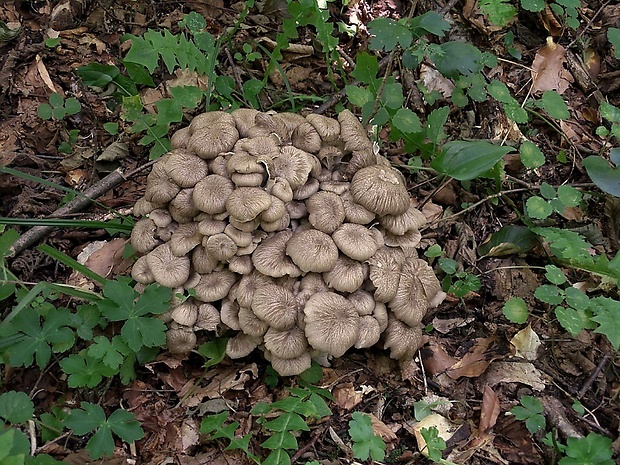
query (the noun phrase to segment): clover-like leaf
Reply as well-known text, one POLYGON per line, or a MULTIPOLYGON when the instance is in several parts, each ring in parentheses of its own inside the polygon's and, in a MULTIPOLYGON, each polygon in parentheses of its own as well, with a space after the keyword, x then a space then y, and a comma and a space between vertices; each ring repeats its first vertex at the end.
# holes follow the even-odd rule
POLYGON ((9 391, 0 395, 0 417, 6 421, 13 424, 26 422, 31 418, 34 413, 34 405, 29 396, 25 392, 9 391))

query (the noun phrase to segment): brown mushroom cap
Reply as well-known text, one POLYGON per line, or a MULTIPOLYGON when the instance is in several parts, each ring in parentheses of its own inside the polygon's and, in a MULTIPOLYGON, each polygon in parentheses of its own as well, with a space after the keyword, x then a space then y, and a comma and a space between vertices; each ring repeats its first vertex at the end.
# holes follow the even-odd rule
POLYGON ((236 331, 240 330, 239 314, 240 308, 238 303, 229 299, 230 298, 224 298, 221 304, 221 309, 220 316, 221 322, 229 328, 236 331))
POLYGON ((345 212, 343 203, 340 197, 334 193, 319 191, 308 198, 305 203, 308 213, 308 219, 314 228, 327 234, 332 234, 343 222, 345 218, 345 212))
POLYGON ((197 127, 193 130, 191 129, 197 118, 196 116, 189 127, 192 134, 187 144, 187 149, 204 159, 213 159, 222 153, 232 150, 235 144, 239 138, 239 134, 235 126, 224 122, 215 122, 206 127, 197 127))
POLYGON ((379 341, 381 333, 378 321, 372 315, 368 315, 360 317, 360 323, 358 340, 355 344, 355 348, 359 349, 372 347, 374 345, 379 341))
POLYGON ((214 125, 215 124, 235 125, 235 120, 232 115, 223 111, 212 111, 196 115, 193 119, 189 126, 190 134, 194 134, 198 131, 201 131, 214 125))
POLYGON ((210 331, 216 331, 217 328, 221 321, 220 316, 220 312, 212 304, 204 303, 198 306, 198 315, 196 321, 194 325, 194 329, 210 331))
POLYGON ((331 270, 334 266, 338 258, 338 249, 331 237, 324 233, 315 229, 298 230, 290 237, 286 246, 286 253, 299 268, 305 272, 325 272, 331 270))
POLYGON ((340 124, 337 120, 316 113, 312 113, 306 116, 306 121, 312 125, 318 133, 323 142, 334 142, 340 137, 340 124))
POLYGON ((269 179, 266 185, 266 191, 286 203, 292 201, 294 196, 293 191, 288 181, 281 177, 274 177, 273 179, 269 179))
POLYGON ((419 325, 422 319, 425 315, 429 306, 429 295, 434 297, 441 290, 439 282, 432 270, 424 260, 418 259, 407 259, 403 265, 396 296, 387 304, 397 318, 411 326, 419 325))
POLYGON ((212 215, 222 213, 226 211, 226 202, 234 190, 235 187, 231 180, 222 176, 215 174, 207 176, 196 184, 193 194, 193 200, 194 204, 199 210, 212 215))
POLYGON ((248 222, 253 220, 264 211, 268 209, 271 205, 272 200, 272 196, 266 193, 263 189, 256 187, 239 187, 232 192, 226 201, 226 209, 232 217, 241 222, 248 222))
POLYGON ((361 287, 368 273, 368 270, 365 265, 344 255, 340 255, 333 268, 323 274, 323 279, 328 286, 340 292, 354 292, 361 287))
POLYGON ((290 359, 283 359, 271 354, 270 361, 273 369, 281 376, 296 376, 301 374, 310 368, 312 363, 311 355, 307 352, 303 352, 299 357, 290 359))
MULTIPOLYGON (((227 165, 227 170, 228 174, 238 173, 243 174, 258 174, 263 175, 265 172, 265 166, 259 162, 258 158, 243 150, 240 150, 233 153, 228 160, 227 165)), ((277 155, 277 146, 274 146, 276 153, 277 155)))
POLYGON ((158 228, 163 228, 169 225, 173 221, 172 217, 167 209, 160 208, 152 210, 148 214, 148 218, 150 218, 158 228))
POLYGON ((252 243, 253 239, 253 234, 250 232, 246 232, 239 230, 232 225, 228 224, 223 231, 226 235, 230 237, 237 246, 238 247, 247 247, 252 243))
POLYGON ((200 212, 193 202, 193 188, 189 188, 187 189, 183 189, 177 193, 174 199, 172 199, 168 206, 168 210, 174 220, 180 223, 184 223, 191 222, 196 215, 200 212))
POLYGON ((238 248, 234 241, 225 233, 220 233, 208 237, 205 246, 207 253, 219 261, 224 262, 235 255, 238 248))
POLYGON ((427 224, 427 219, 424 214, 413 205, 413 201, 412 199, 409 207, 402 215, 385 215, 379 218, 379 223, 389 232, 396 235, 403 235, 408 231, 412 229, 419 229, 427 224))
POLYGON ((295 128, 291 136, 291 139, 293 146, 306 152, 311 153, 318 153, 322 144, 321 137, 313 125, 308 122, 304 122, 295 128))
POLYGON ((165 205, 173 199, 179 191, 180 187, 166 177, 160 177, 156 178, 152 178, 148 179, 144 195, 145 199, 155 205, 161 206, 165 205))
POLYGON ((251 336, 258 337, 265 335, 269 328, 269 324, 265 322, 257 317, 251 309, 246 307, 239 307, 238 316, 239 328, 242 332, 251 336))
POLYGON ((422 345, 423 340, 422 335, 422 328, 420 324, 412 327, 401 321, 392 315, 389 315, 388 321, 388 325, 384 332, 385 339, 384 346, 385 349, 390 349, 390 357, 399 360, 412 360, 418 350, 422 345))
POLYGON ((354 201, 368 210, 379 215, 399 215, 405 213, 409 207, 410 201, 408 193, 401 176, 398 172, 393 169, 380 165, 373 165, 361 169, 354 174, 351 182, 350 191, 354 201))
POLYGON ((130 243, 135 250, 140 253, 146 253, 152 250, 162 242, 155 237, 155 233, 157 228, 153 220, 149 218, 142 218, 135 224, 130 237, 130 243))
POLYGON ((249 129, 255 125, 255 121, 256 115, 260 112, 255 109, 240 108, 235 110, 231 113, 240 136, 244 138, 248 137, 249 129))
POLYGON ((340 357, 357 342, 359 331, 359 315, 351 303, 343 297, 333 292, 321 292, 311 296, 304 308, 305 333, 309 343, 314 349, 320 352, 327 353, 335 357, 340 357))
POLYGON ((224 232, 227 226, 226 221, 216 220, 210 217, 201 220, 198 224, 198 231, 204 236, 209 236, 224 232))
POLYGON ((211 272, 215 270, 219 265, 219 261, 209 254, 204 246, 198 246, 194 248, 191 254, 191 260, 192 266, 196 272, 202 274, 206 274, 211 272))
POLYGON ((350 223, 343 223, 332 235, 333 240, 341 252, 353 259, 359 261, 365 261, 372 257, 383 244, 378 243, 374 232, 362 225, 350 223))
POLYGON ((181 148, 185 148, 189 140, 190 135, 190 131, 189 126, 180 129, 174 132, 170 139, 171 145, 173 149, 181 148))
POLYGON ((341 195, 341 198, 345 212, 345 219, 347 223, 366 224, 371 223, 375 218, 375 214, 369 211, 360 205, 354 202, 351 194, 348 190, 341 195))
POLYGON ((174 231, 169 242, 172 253, 177 256, 180 257, 184 256, 200 244, 203 236, 198 232, 198 223, 192 222, 182 224, 174 231))
POLYGON ((369 267, 369 277, 372 283, 376 288, 374 295, 376 301, 381 302, 387 302, 391 300, 395 297, 398 287, 402 267, 406 257, 400 249, 384 246, 378 250, 368 261, 369 267))
POLYGON ((254 294, 257 288, 272 283, 270 278, 255 270, 247 275, 242 276, 237 289, 235 298, 241 307, 251 307, 254 294))
POLYGON ((293 233, 292 231, 281 231, 269 238, 262 241, 252 254, 252 261, 256 270, 265 275, 277 278, 285 276, 297 276, 301 275, 301 271, 286 254, 287 245, 293 233))
POLYGON ((207 163, 201 158, 183 149, 175 149, 171 151, 165 165, 166 172, 171 180, 181 188, 188 188, 193 187, 203 178, 208 175, 208 170, 207 163))
POLYGON ((353 305, 360 316, 365 316, 371 314, 375 308, 375 301, 372 295, 367 290, 359 289, 354 292, 350 294, 347 298, 353 305))
POLYGON ((166 333, 166 340, 167 338, 166 346, 171 353, 180 354, 185 354, 191 351, 196 345, 197 339, 195 334, 191 328, 174 328, 168 330, 166 333))
POLYGON ((368 137, 368 135, 361 123, 351 111, 345 109, 339 113, 338 118, 340 125, 340 136, 345 145, 345 150, 349 151, 358 150, 372 150, 372 143, 368 137))
POLYGON ((131 274, 132 278, 137 282, 146 285, 153 283, 155 279, 149 268, 146 260, 146 256, 142 256, 136 260, 132 267, 131 274))
POLYGON ((186 256, 177 257, 172 253, 169 242, 157 247, 146 256, 147 264, 153 276, 157 283, 165 287, 174 288, 182 286, 186 282, 189 277, 190 271, 190 259, 186 256))
POLYGON ((257 348, 261 341, 261 338, 256 338, 243 333, 238 333, 237 335, 227 341, 226 354, 232 359, 237 359, 242 358, 250 354, 257 348))
POLYGON ((199 284, 194 288, 196 297, 203 302, 214 302, 222 299, 227 296, 231 288, 237 279, 236 275, 228 270, 221 270, 219 271, 214 271, 210 273, 202 275, 199 284))
POLYGON ((172 310, 171 316, 172 320, 181 325, 190 327, 194 325, 197 320, 198 316, 198 306, 189 299, 188 300, 177 306, 172 310))
POLYGON ((280 149, 280 155, 273 160, 273 165, 270 174, 273 177, 280 177, 286 179, 293 191, 305 184, 312 170, 313 165, 310 159, 311 155, 302 150, 292 146, 285 146, 280 149))
MULTIPOLYGON (((251 155, 264 162, 268 161, 278 156, 279 150, 278 138, 270 136, 259 136, 247 139, 241 139, 235 147, 236 151, 240 150, 245 151, 251 155)), ((263 169, 264 165, 258 165, 263 169)), ((258 172, 264 173, 264 168, 263 170, 258 172)))
POLYGON ((274 284, 267 284, 257 288, 254 292, 251 307, 256 316, 267 323, 272 327, 282 330, 291 329, 295 324, 298 317, 298 309, 295 297, 291 291, 281 286, 274 284))
POLYGON ((264 335, 264 340, 265 348, 277 357, 284 359, 291 359, 296 358, 307 352, 308 346, 307 340, 304 332, 298 326, 294 326, 287 330, 280 330, 270 327, 264 335))
POLYGON ((228 266, 229 270, 233 272, 241 275, 245 275, 251 273, 254 269, 251 259, 251 255, 246 255, 242 256, 234 256, 228 259, 228 266))
MULTIPOLYGON (((161 207, 161 205, 157 205, 152 203, 148 201, 143 197, 138 199, 135 204, 133 208, 133 215, 138 217, 147 215, 154 210, 161 207)), ((292 194, 291 197, 292 199, 292 194)))

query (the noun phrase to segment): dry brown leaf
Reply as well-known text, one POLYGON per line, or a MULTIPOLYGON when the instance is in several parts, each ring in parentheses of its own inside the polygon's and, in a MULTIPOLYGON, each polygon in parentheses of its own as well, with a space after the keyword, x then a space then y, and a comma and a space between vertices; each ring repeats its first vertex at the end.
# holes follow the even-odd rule
POLYGON ((422 64, 420 68, 420 77, 426 87, 429 91, 435 90, 441 93, 444 98, 448 98, 451 96, 455 86, 450 80, 446 78, 437 70, 424 64, 422 64))
POLYGON ((479 426, 479 434, 486 434, 494 427, 496 423, 501 410, 498 396, 495 393, 492 388, 486 385, 484 389, 482 405, 481 406, 481 414, 479 426))
POLYGON ((560 94, 564 93, 574 80, 573 76, 564 66, 566 59, 566 52, 565 48, 554 42, 552 37, 547 37, 547 44, 538 50, 532 65, 532 77, 533 81, 532 88, 532 92, 543 92, 549 90, 555 90, 560 94))
POLYGON ((526 362, 515 362, 495 361, 486 372, 484 377, 479 382, 487 384, 492 387, 500 383, 519 383, 527 385, 538 391, 545 390, 545 384, 543 379, 543 375, 532 363, 526 362))
POLYGON ((473 317, 463 318, 440 319, 436 317, 432 320, 432 325, 435 330, 442 334, 447 334, 454 329, 459 328, 466 326, 471 323, 475 320, 473 317))
POLYGON ((457 360, 449 356, 447 353, 436 341, 432 340, 429 344, 421 349, 422 358, 425 370, 431 375, 436 375, 444 372, 456 364, 457 360))
POLYGON ((189 381, 179 392, 179 397, 184 397, 185 394, 190 393, 183 402, 183 406, 193 407, 197 406, 205 397, 210 399, 222 397, 223 394, 231 390, 244 390, 247 382, 258 377, 258 370, 257 365, 253 363, 242 368, 234 367, 229 367, 225 369, 217 369, 218 373, 206 387, 199 387, 192 391, 194 383, 189 381))
POLYGON ((371 413, 369 415, 371 419, 372 426, 374 434, 380 436, 386 443, 396 441, 398 436, 381 420, 371 413))
POLYGON ((515 356, 523 358, 530 361, 536 360, 538 357, 538 351, 541 345, 538 335, 532 329, 530 324, 527 327, 517 333, 510 341, 515 350, 515 356))
MULTIPOLYGON (((90 255, 84 264, 91 270, 104 277, 107 277, 115 271, 123 262, 123 250, 128 240, 119 238, 108 242, 90 255)), ((129 264, 128 262, 126 268, 128 268, 129 264)))
POLYGON ((334 388, 332 393, 335 401, 339 408, 345 411, 350 410, 360 403, 363 399, 363 393, 356 391, 354 385, 351 383, 343 383, 338 385, 334 388))
POLYGON ((487 368, 492 361, 505 357, 509 353, 509 349, 504 345, 498 337, 490 337, 486 338, 479 338, 474 341, 474 345, 470 349, 461 359, 445 372, 451 378, 456 380, 461 377, 476 377, 484 373, 487 368))
POLYGON ((53 83, 45 65, 42 60, 41 56, 37 54, 35 60, 36 58, 36 63, 38 72, 41 78, 47 87, 53 92, 57 92, 54 83, 53 83))

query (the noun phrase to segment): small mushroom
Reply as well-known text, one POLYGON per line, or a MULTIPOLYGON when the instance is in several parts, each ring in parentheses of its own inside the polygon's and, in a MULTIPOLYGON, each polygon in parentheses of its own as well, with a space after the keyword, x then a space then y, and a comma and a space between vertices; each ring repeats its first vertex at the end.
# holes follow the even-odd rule
POLYGON ((237 335, 227 341, 226 350, 226 355, 232 359, 237 359, 245 357, 252 353, 257 348, 261 341, 261 338, 256 338, 243 333, 238 333, 237 335))
POLYGON ((423 213, 414 206, 411 202, 409 207, 402 215, 385 215, 379 218, 379 224, 392 234, 402 236, 408 231, 412 229, 418 230, 426 224, 427 220, 423 213))
POLYGON ((331 235, 339 250, 347 256, 358 261, 365 261, 372 257, 383 244, 378 243, 378 240, 374 233, 366 227, 362 225, 350 223, 344 223, 331 235))
POLYGON ((210 273, 202 275, 199 283, 195 288, 195 297, 203 302, 215 302, 222 299, 227 296, 231 288, 236 281, 237 280, 236 275, 228 270, 221 270, 219 271, 214 271, 210 273))
POLYGON ((374 345, 379 341, 381 334, 379 323, 372 315, 367 315, 360 318, 359 334, 358 339, 355 344, 355 348, 360 349, 372 347, 374 345))
POLYGON ((291 136, 291 139, 293 146, 306 152, 311 153, 318 153, 321 148, 322 142, 319 134, 312 124, 305 122, 295 128, 291 136))
POLYGON ((146 256, 141 256, 143 257, 138 258, 134 264, 131 271, 131 275, 134 280, 139 283, 146 285, 153 283, 155 279, 149 268, 146 260, 146 256))
POLYGON ((286 246, 286 253, 299 268, 305 272, 325 272, 331 270, 335 265, 338 258, 338 249, 330 236, 316 229, 298 230, 290 237, 286 246))
POLYGON ((220 318, 220 312, 212 304, 204 303, 198 306, 198 315, 195 323, 194 324, 194 329, 201 330, 212 331, 216 331, 217 328, 221 321, 220 318))
POLYGON ((340 125, 337 120, 319 114, 313 113, 306 116, 306 121, 312 125, 319 135, 323 142, 334 142, 340 137, 340 125))
POLYGON ((242 332, 251 336, 258 337, 265 335, 269 328, 269 324, 258 318, 250 308, 244 307, 239 307, 238 316, 239 328, 242 332))
POLYGON ((309 343, 315 350, 329 354, 335 357, 340 357, 357 342, 359 331, 359 315, 351 303, 343 297, 333 292, 321 292, 311 296, 304 308, 305 333, 309 343))
POLYGON ((270 327, 264 335, 264 340, 265 348, 270 351, 273 355, 282 359, 293 359, 298 357, 307 352, 308 346, 307 340, 304 332, 298 326, 294 326, 286 330, 280 330, 270 327))
POLYGON ((191 136, 187 144, 187 149, 204 159, 213 159, 222 153, 232 150, 235 144, 239 138, 239 134, 235 126, 224 122, 214 122, 207 126, 198 126, 194 129, 191 129, 198 117, 195 117, 190 126, 191 136))
POLYGON ((240 230, 229 224, 220 232, 224 232, 228 237, 230 237, 237 246, 238 247, 247 247, 252 243, 253 239, 253 234, 250 232, 245 232, 240 230))
POLYGON ((213 215, 227 211, 226 204, 227 200, 234 190, 235 187, 231 180, 217 174, 213 174, 207 176, 196 184, 193 193, 193 201, 196 208, 203 212, 213 215))
POLYGON ((267 192, 278 198, 285 203, 292 201, 294 194, 289 182, 285 179, 281 177, 275 177, 267 182, 266 188, 266 192, 267 192))
POLYGON ((203 237, 198 230, 198 223, 192 222, 182 224, 174 231, 169 242, 172 253, 176 256, 181 257, 187 254, 200 244, 203 237))
POLYGON ((314 194, 306 200, 305 204, 308 212, 308 219, 314 228, 327 234, 331 234, 344 222, 345 216, 345 212, 343 203, 340 197, 333 193, 320 191, 314 194))
POLYGON ((293 233, 292 231, 282 231, 261 242, 252 254, 252 262, 257 271, 265 275, 277 278, 285 276, 297 276, 301 275, 301 269, 286 255, 287 245, 293 233))
POLYGON ((236 331, 240 330, 239 313, 241 308, 238 303, 226 298, 222 302, 220 316, 221 322, 229 328, 236 331))
POLYGON ((191 327, 196 323, 198 316, 198 306, 190 300, 188 300, 179 305, 172 310, 171 316, 172 320, 181 325, 191 327))
POLYGON ((196 345, 197 341, 196 335, 191 328, 171 328, 166 333, 166 346, 171 353, 178 354, 186 354, 193 350, 196 345))
POLYGON ((236 254, 238 248, 234 241, 225 233, 220 233, 208 237, 205 246, 207 253, 219 261, 225 262, 236 254))
POLYGON ((254 293, 259 287, 272 283, 269 277, 262 274, 255 270, 247 275, 242 276, 237 288, 236 297, 235 297, 240 306, 245 307, 251 307, 254 293))
POLYGON ((399 360, 412 360, 423 342, 421 325, 417 325, 412 327, 401 321, 391 314, 388 319, 388 324, 384 334, 385 338, 384 349, 390 349, 390 357, 399 360))
POLYGON ((350 191, 355 202, 362 206, 368 210, 379 215, 399 215, 405 213, 409 207, 410 202, 408 193, 400 174, 393 169, 380 165, 366 167, 361 169, 355 173, 351 181, 350 191))
POLYGON ((162 243, 155 236, 155 232, 157 228, 153 220, 149 218, 142 218, 135 224, 130 237, 130 243, 135 250, 140 253, 146 253, 152 250, 162 243))
POLYGON ((389 247, 382 247, 368 260, 369 268, 369 278, 376 289, 374 293, 375 300, 379 302, 388 302, 394 298, 396 294, 405 257, 403 253, 400 249, 389 247))
POLYGON ((361 287, 368 273, 368 271, 365 265, 344 255, 340 255, 333 268, 322 275, 326 285, 340 292, 354 292, 361 287))
POLYGON ((183 149, 178 148, 171 151, 165 166, 166 173, 173 182, 182 188, 189 188, 193 187, 203 178, 208 175, 208 170, 207 163, 201 158, 183 149))
POLYGON ((353 305, 356 309, 359 315, 362 316, 370 315, 375 308, 375 301, 372 294, 362 289, 359 289, 354 292, 350 294, 347 298, 353 305))
POLYGON ((299 357, 288 359, 283 359, 274 355, 270 356, 270 362, 274 370, 281 376, 293 376, 300 375, 311 367, 312 361, 311 355, 307 352, 303 352, 299 357))
POLYGON ((256 316, 267 323, 272 327, 282 330, 290 329, 295 325, 298 314, 297 302, 292 292, 284 287, 273 284, 267 284, 257 288, 253 294, 252 303, 251 307, 256 316))
POLYGON ((293 146, 285 146, 280 149, 280 155, 273 160, 273 167, 270 174, 274 177, 280 177, 286 179, 293 191, 305 184, 309 176, 313 166, 310 160, 311 155, 293 146))
POLYGON ((242 256, 234 256, 228 259, 228 266, 229 270, 233 272, 238 274, 245 275, 251 273, 254 269, 251 259, 251 255, 246 255, 242 256))
POLYGON ((241 222, 248 222, 253 220, 271 206, 272 196, 266 193, 264 190, 257 187, 239 187, 232 192, 226 201, 226 209, 232 217, 241 222))
POLYGON ((149 253, 146 257, 147 264, 156 282, 165 287, 174 288, 182 286, 186 282, 189 277, 190 271, 190 261, 188 257, 184 256, 176 256, 172 253, 169 242, 159 246, 149 253))

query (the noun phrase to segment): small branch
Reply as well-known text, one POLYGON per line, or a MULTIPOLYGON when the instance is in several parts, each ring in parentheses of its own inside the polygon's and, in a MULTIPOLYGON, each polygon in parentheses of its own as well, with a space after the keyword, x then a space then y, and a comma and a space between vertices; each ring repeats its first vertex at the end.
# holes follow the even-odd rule
POLYGON ((603 368, 605 368, 610 358, 608 354, 604 354, 603 358, 601 360, 594 370, 585 382, 580 390, 577 395, 577 399, 581 399, 590 388, 596 379, 603 368))
MULTIPOLYGON (((101 196, 122 183, 135 174, 153 165, 156 161, 152 161, 125 174, 119 169, 117 169, 83 192, 83 196, 78 196, 51 214, 48 218, 55 218, 62 217, 68 214, 76 213, 84 209, 95 199, 101 196)), ((9 257, 14 257, 52 232, 54 228, 49 226, 37 226, 32 228, 20 236, 10 249, 9 257)))

